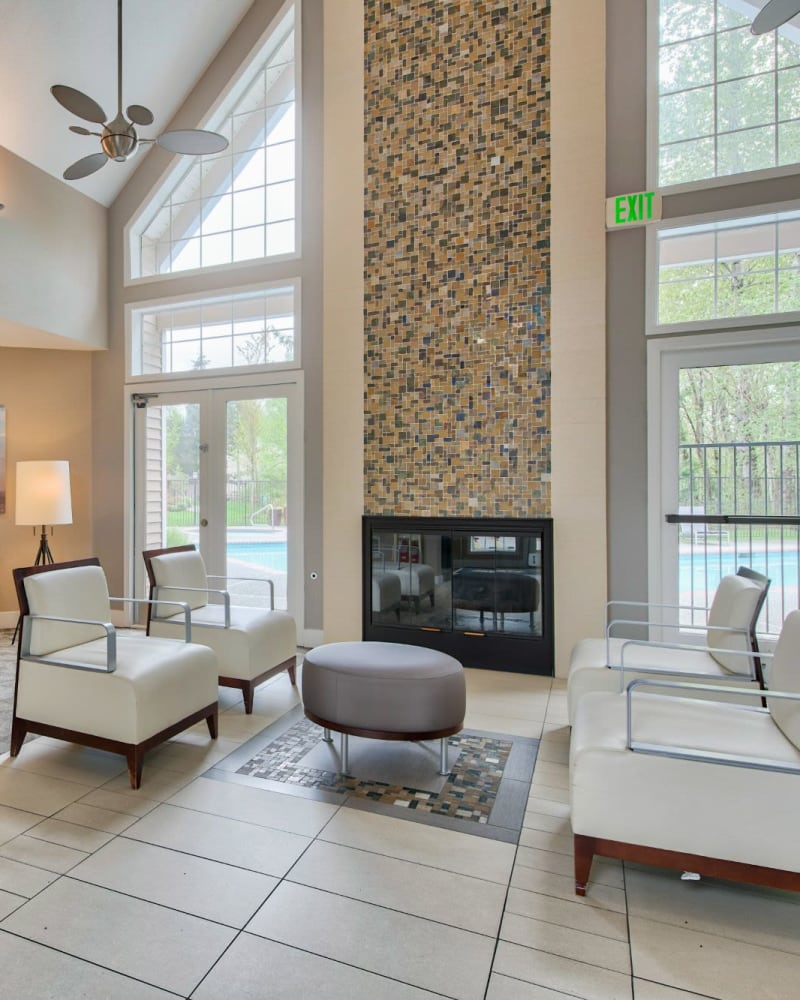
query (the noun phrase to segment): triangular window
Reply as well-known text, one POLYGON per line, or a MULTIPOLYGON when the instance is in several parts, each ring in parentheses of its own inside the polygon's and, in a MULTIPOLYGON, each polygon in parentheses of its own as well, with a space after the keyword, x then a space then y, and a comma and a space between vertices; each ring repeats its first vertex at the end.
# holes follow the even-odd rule
POLYGON ((180 159, 180 174, 172 174, 167 189, 145 208, 130 230, 131 278, 159 276, 294 254, 296 250, 297 192, 297 148, 295 128, 298 66, 295 56, 296 4, 285 7, 258 54, 228 95, 226 106, 208 125, 228 137, 229 147, 219 155, 180 159))

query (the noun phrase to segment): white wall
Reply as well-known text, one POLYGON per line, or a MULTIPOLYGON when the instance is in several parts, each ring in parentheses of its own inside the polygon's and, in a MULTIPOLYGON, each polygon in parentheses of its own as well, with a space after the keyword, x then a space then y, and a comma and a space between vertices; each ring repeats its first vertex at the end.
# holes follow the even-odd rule
POLYGON ((0 345, 14 347, 46 347, 64 349, 94 349, 107 347, 107 246, 106 209, 0 146, 0 199, 6 206, 0 217, 0 345))
POLYGON ((605 287, 605 0, 557 0, 552 9, 551 70, 552 229, 551 234, 552 272, 551 350, 552 373, 552 511, 554 520, 556 676, 566 675, 570 650, 579 637, 601 634, 607 589, 605 287))

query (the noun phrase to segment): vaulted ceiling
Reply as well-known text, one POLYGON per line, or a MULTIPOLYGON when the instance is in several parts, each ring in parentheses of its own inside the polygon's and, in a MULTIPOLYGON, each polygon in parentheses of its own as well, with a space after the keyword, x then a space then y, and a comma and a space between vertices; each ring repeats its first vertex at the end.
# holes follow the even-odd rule
MULTIPOLYGON (((53 84, 69 85, 91 96, 111 119, 117 112, 117 0, 0 0, 0 145, 59 179, 67 166, 84 156, 100 151, 98 138, 77 135, 68 131, 70 125, 81 125, 99 132, 99 128, 72 115, 57 103, 49 91, 53 84)), ((123 105, 140 104, 150 108, 156 117, 152 125, 139 129, 142 136, 154 137, 162 133, 254 0, 123 0, 123 105)), ((110 205, 149 148, 144 146, 126 163, 110 162, 90 177, 68 183, 101 204, 110 205)), ((198 122, 181 122, 178 127, 197 127, 198 122)))

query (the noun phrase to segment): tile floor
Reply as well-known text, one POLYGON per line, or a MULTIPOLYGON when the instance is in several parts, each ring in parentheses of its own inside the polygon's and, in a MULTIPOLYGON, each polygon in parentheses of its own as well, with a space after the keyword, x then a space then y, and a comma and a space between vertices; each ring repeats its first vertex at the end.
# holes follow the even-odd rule
POLYGON ((212 765, 298 702, 285 674, 260 688, 253 717, 245 717, 235 696, 226 692, 216 744, 200 726, 147 756, 142 790, 132 793, 119 759, 41 738, 25 746, 16 762, 0 757, 0 997, 139 1000, 173 997, 231 1000, 254 998, 405 1000, 435 996, 471 1000, 558 1000, 562 998, 659 1000, 795 998, 800 995, 800 898, 721 882, 682 883, 675 874, 613 862, 595 863, 590 891, 584 900, 573 895, 567 780, 568 733, 563 682, 470 669, 468 673, 468 727, 542 738, 519 846, 200 776, 212 765))

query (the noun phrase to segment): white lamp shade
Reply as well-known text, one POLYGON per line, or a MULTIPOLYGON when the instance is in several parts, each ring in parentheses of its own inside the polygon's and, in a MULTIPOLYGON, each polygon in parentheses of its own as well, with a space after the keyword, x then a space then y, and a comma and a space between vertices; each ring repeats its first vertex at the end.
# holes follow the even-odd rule
POLYGON ((72 524, 72 518, 69 461, 25 461, 16 463, 16 525, 37 525, 72 524))

